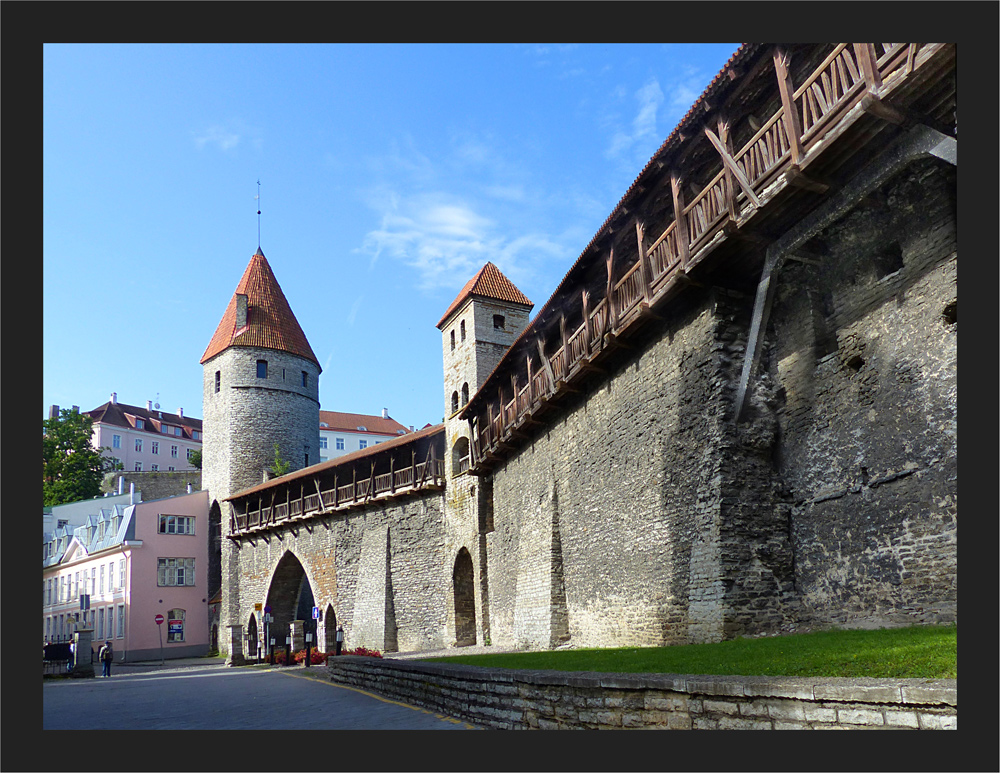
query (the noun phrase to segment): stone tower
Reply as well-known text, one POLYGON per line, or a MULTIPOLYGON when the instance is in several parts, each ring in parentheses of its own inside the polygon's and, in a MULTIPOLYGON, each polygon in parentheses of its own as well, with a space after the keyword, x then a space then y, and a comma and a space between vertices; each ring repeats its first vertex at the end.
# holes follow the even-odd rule
POLYGON ((445 510, 448 569, 455 602, 449 606, 449 635, 457 646, 480 643, 489 638, 487 545, 491 528, 486 514, 491 510, 491 487, 488 481, 482 482, 467 473, 470 461, 470 437, 468 423, 459 417, 462 410, 527 325, 532 303, 493 263, 487 263, 463 288, 436 326, 442 331, 443 349, 447 480, 445 510))
POLYGON ((222 605, 220 613, 220 648, 239 660, 240 652, 231 649, 229 626, 238 625, 248 611, 238 609, 237 597, 229 592, 238 575, 238 556, 226 536, 231 532, 228 496, 262 482, 275 457, 275 443, 292 472, 319 461, 319 412, 318 381, 321 368, 262 251, 258 247, 243 275, 201 360, 203 367, 203 486, 209 493, 210 519, 220 519, 222 605))

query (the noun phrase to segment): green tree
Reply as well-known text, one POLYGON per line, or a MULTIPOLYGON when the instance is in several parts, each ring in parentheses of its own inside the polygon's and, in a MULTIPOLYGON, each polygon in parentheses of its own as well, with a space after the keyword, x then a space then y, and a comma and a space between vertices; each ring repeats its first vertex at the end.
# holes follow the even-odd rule
POLYGON ((123 469, 121 462, 113 457, 105 456, 105 449, 96 450, 91 446, 92 430, 92 418, 70 409, 62 409, 58 417, 43 420, 43 506, 52 506, 94 497, 101 494, 101 481, 105 472, 123 469))
POLYGON ((189 464, 190 464, 197 469, 202 470, 202 450, 198 450, 193 452, 188 459, 189 464))
POLYGON ((271 471, 277 478, 285 474, 289 471, 291 464, 289 461, 284 461, 281 456, 279 444, 275 442, 274 447, 275 458, 271 468, 271 471))

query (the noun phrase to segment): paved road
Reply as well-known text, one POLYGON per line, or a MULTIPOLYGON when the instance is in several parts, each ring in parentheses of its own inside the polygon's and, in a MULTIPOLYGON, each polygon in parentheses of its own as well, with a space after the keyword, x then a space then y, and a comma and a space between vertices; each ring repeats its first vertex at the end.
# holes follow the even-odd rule
POLYGON ((184 729, 378 729, 453 730, 476 729, 469 723, 330 682, 325 668, 227 667, 217 661, 172 668, 168 660, 165 668, 122 668, 110 678, 44 680, 43 690, 43 729, 140 729, 149 730, 184 729))

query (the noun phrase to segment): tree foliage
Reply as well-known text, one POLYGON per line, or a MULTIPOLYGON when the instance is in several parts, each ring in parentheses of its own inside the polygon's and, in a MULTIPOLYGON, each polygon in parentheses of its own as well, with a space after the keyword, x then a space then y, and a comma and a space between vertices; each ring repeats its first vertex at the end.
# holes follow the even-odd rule
POLYGON ((291 463, 282 459, 279 444, 275 442, 274 447, 275 458, 270 471, 277 477, 279 477, 287 473, 290 469, 291 463))
POLYGON ((106 472, 123 469, 120 460, 105 455, 105 449, 95 450, 91 444, 93 422, 89 416, 69 409, 62 409, 58 417, 43 420, 43 506, 52 506, 95 497, 101 495, 101 481, 106 472))
POLYGON ((192 452, 188 459, 189 464, 195 468, 201 470, 202 468, 202 459, 203 459, 201 450, 197 450, 192 452))

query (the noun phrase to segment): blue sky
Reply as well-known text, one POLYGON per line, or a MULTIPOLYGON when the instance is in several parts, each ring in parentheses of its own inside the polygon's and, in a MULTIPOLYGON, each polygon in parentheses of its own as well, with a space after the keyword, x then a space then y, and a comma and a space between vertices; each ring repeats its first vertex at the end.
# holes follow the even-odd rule
POLYGON ((321 409, 375 414, 386 408, 395 420, 418 427, 440 421, 444 413, 439 318, 467 280, 491 260, 540 308, 661 143, 739 45, 733 44, 525 44, 45 45, 43 65, 43 417, 51 404, 91 410, 117 392, 119 401, 136 405, 158 400, 163 409, 201 418, 202 355, 258 242, 258 179, 260 183, 260 244, 323 369, 320 379, 321 409))

